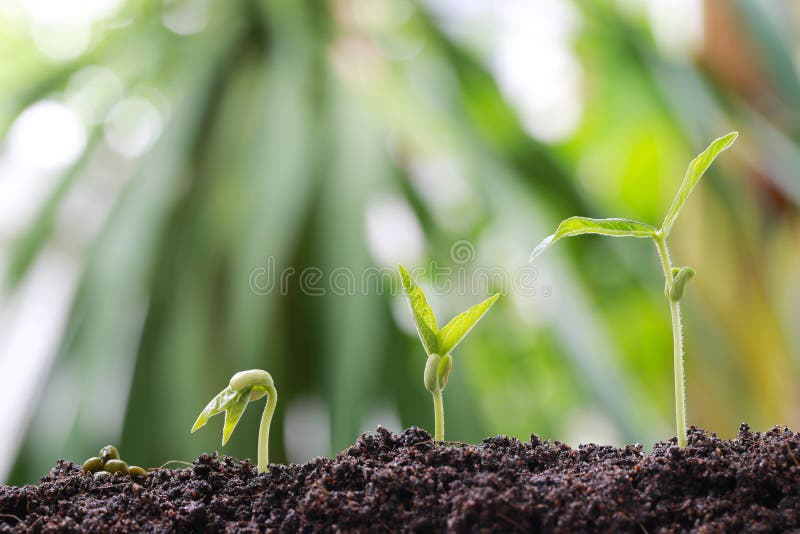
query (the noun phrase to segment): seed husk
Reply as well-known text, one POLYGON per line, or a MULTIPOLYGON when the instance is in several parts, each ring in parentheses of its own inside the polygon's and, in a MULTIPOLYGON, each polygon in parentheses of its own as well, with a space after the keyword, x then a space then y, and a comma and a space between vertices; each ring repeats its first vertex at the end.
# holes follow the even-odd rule
POLYGON ((99 472, 95 472, 93 476, 95 480, 100 481, 104 481, 108 480, 111 476, 111 473, 110 473, 106 471, 97 471, 99 472))

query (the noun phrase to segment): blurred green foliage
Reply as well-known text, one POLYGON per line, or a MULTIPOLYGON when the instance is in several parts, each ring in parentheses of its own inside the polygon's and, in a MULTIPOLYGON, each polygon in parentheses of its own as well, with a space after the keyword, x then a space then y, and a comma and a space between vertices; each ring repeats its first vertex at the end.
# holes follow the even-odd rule
MULTIPOLYGON (((188 437, 195 411, 235 370, 269 368, 282 395, 272 433, 273 461, 285 462, 284 429, 293 402, 318 395, 331 423, 322 450, 330 455, 352 443, 376 414, 396 412, 401 424, 433 428, 428 397, 419 378, 425 361, 407 324, 401 292, 317 296, 302 290, 296 274, 282 293, 253 291, 252 273, 274 261, 277 268, 351 269, 356 274, 381 263, 369 244, 368 212, 378 199, 389 197, 409 206, 424 235, 420 266, 432 259, 448 267, 502 266, 510 273, 526 267, 531 248, 567 215, 624 216, 658 225, 691 157, 721 133, 739 129, 741 139, 687 206, 672 235, 673 256, 698 271, 685 302, 688 421, 730 437, 742 420, 761 430, 773 424, 800 426, 800 276, 798 75, 795 63, 796 33, 785 29, 792 7, 753 1, 707 2, 704 47, 691 59, 673 58, 659 47, 644 15, 599 0, 574 3, 581 22, 573 48, 582 70, 580 126, 566 139, 548 143, 532 138, 478 47, 450 31, 441 13, 407 1, 399 19, 390 0, 366 8, 359 1, 210 2, 205 30, 181 36, 163 26, 163 13, 176 4, 142 0, 126 3, 109 21, 87 52, 56 63, 36 51, 27 32, 0 30, 0 133, 6 134, 20 111, 43 98, 59 99, 79 71, 97 65, 113 70, 128 95, 159 95, 165 103, 163 130, 151 149, 134 160, 113 155, 102 121, 90 127, 83 156, 61 174, 34 218, 9 244, 6 295, 21 288, 45 250, 62 247, 73 229, 60 222, 59 211, 75 189, 113 183, 108 215, 78 254, 82 273, 59 350, 36 396, 10 482, 34 482, 60 457, 79 460, 111 441, 137 465, 153 466, 220 448, 216 431, 188 437), (454 206, 433 202, 415 178, 415 165, 444 160, 462 175, 467 192, 454 206), (474 243, 475 260, 462 264, 449 254, 458 239, 474 243), (419 53, 400 60, 383 51, 419 42, 419 53)), ((535 297, 511 293, 501 299, 468 346, 458 348, 459 367, 445 399, 449 439, 475 442, 490 434, 651 443, 673 435, 670 319, 653 247, 582 237, 538 265, 535 297)), ((222 451, 235 456, 255 458, 256 411, 240 425, 243 435, 222 451)), ((447 315, 476 299, 452 293, 433 305, 447 315)))

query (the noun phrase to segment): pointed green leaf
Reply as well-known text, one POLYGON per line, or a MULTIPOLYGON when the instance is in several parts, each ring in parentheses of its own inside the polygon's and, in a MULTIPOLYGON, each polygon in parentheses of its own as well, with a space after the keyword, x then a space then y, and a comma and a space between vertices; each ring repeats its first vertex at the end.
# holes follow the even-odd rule
POLYGON ((403 286, 408 297, 411 309, 420 339, 425 349, 428 354, 438 353, 437 346, 437 338, 438 328, 434 314, 427 302, 425 295, 421 288, 417 285, 403 266, 399 264, 399 269, 403 286))
POLYGON ((704 173, 719 154, 730 146, 738 136, 738 132, 732 132, 715 140, 700 154, 690 163, 682 183, 663 221, 661 229, 665 237, 668 236, 680 210, 685 203, 689 195, 704 173))
POLYGON ((236 397, 238 392, 228 386, 219 393, 208 403, 195 422, 191 430, 191 433, 204 426, 209 418, 227 409, 230 404, 236 397))
POLYGON ((438 343, 439 349, 442 355, 447 355, 467 334, 490 308, 499 297, 498 293, 453 318, 448 324, 443 327, 438 336, 438 343))
POLYGON ((224 446, 228 441, 243 413, 250 399, 251 387, 247 387, 237 392, 236 396, 231 402, 227 408, 225 414, 225 420, 223 430, 222 445, 224 446))
POLYGON ((583 217, 570 217, 560 223, 555 233, 544 239, 534 250, 531 256, 531 261, 544 250, 561 238, 585 234, 596 234, 620 237, 655 237, 657 230, 653 227, 644 223, 625 219, 614 218, 604 219, 594 219, 583 217))

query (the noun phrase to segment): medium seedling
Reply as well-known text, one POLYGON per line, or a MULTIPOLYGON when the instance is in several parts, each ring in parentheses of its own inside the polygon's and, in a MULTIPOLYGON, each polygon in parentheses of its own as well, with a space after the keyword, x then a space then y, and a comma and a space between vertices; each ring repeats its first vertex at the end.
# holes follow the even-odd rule
POLYGON ((644 223, 626 219, 594 219, 582 217, 571 217, 561 222, 555 233, 544 239, 534 250, 531 256, 531 261, 546 248, 562 238, 586 234, 596 234, 620 237, 650 238, 654 242, 662 264, 665 280, 665 296, 670 304, 674 343, 674 380, 677 434, 678 444, 682 447, 687 444, 686 423, 684 359, 681 324, 680 300, 684 294, 686 285, 694 274, 694 270, 689 266, 673 267, 666 241, 679 212, 697 183, 716 157, 731 145, 738 136, 736 131, 715 140, 699 155, 691 162, 681 185, 659 229, 644 223))
POLYGON ((270 426, 277 402, 277 393, 272 377, 268 372, 259 369, 237 372, 231 378, 228 386, 212 399, 198 417, 191 430, 192 433, 206 424, 209 418, 224 411, 225 417, 222 440, 223 446, 227 443, 244 411, 248 403, 267 396, 267 402, 260 422, 258 441, 258 461, 257 465, 259 473, 268 472, 268 443, 270 426))
POLYGON ((400 264, 399 269, 404 289, 408 297, 411 310, 419 337, 428 357, 424 373, 424 384, 433 397, 435 424, 434 440, 444 441, 444 412, 442 395, 452 369, 452 358, 450 353, 463 339, 495 302, 499 298, 499 294, 495 294, 484 301, 459 314, 441 329, 438 328, 434 313, 430 307, 422 290, 414 281, 404 267, 400 264))

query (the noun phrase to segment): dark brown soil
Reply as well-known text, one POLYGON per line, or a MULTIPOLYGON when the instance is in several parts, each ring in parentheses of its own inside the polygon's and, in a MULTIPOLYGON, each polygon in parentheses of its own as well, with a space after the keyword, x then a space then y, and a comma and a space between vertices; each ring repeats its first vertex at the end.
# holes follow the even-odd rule
POLYGON ((507 437, 489 438, 481 444, 434 446, 428 433, 414 427, 397 436, 381 428, 373 435, 366 435, 334 459, 318 459, 304 465, 274 466, 268 474, 257 475, 252 464, 204 454, 189 469, 162 469, 149 473, 143 485, 116 474, 110 481, 99 482, 72 463, 62 461, 36 486, 0 487, 0 530, 125 532, 132 531, 399 531, 603 531, 660 532, 683 531, 728 532, 751 531, 777 532, 800 531, 800 435, 777 427, 763 434, 751 433, 744 424, 736 440, 723 441, 698 429, 691 429, 688 448, 678 449, 673 442, 657 444, 651 454, 644 454, 640 446, 614 447, 589 445, 574 449, 562 444, 545 442, 534 436, 526 444, 507 437))

